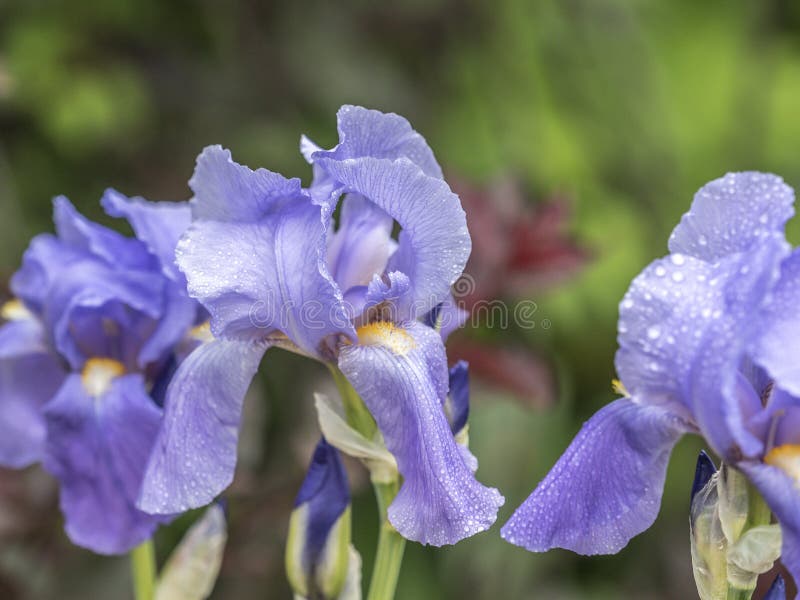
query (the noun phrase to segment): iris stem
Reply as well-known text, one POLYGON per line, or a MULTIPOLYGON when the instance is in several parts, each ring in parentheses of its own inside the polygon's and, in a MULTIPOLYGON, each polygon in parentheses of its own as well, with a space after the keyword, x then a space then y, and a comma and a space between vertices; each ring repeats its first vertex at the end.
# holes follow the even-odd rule
POLYGON ((401 567, 405 546, 405 540, 395 529, 388 520, 387 509, 399 490, 399 482, 396 480, 389 483, 375 482, 374 487, 380 515, 381 522, 375 561, 367 600, 393 600, 401 567))
POLYGON ((130 554, 133 581, 136 600, 153 600, 155 592, 156 568, 155 549, 151 538, 133 549, 130 554))
POLYGON ((335 365, 329 365, 329 369, 342 399, 346 419, 349 425, 362 434, 366 439, 371 440, 377 431, 377 426, 372 416, 357 393, 341 371, 335 365))
MULTIPOLYGON (((405 540, 396 530, 388 520, 388 508, 399 491, 399 475, 395 474, 391 481, 373 481, 380 519, 380 528, 375 560, 367 600, 393 600, 401 567, 405 546, 405 540)), ((335 365, 328 365, 342 399, 347 423, 366 438, 372 440, 377 432, 377 424, 358 394, 341 371, 335 365)))

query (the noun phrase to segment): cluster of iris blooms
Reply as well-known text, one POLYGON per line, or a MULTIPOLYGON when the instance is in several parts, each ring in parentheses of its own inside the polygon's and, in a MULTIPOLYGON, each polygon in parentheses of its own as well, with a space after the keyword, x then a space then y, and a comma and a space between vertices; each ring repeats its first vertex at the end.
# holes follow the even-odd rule
MULTIPOLYGON (((472 250, 464 212, 423 137, 399 116, 346 105, 338 113, 339 144, 326 151, 303 136, 300 150, 314 170, 311 184, 233 162, 230 152, 214 145, 201 152, 190 185, 194 195, 189 203, 150 202, 108 191, 101 201, 108 215, 127 219, 136 234, 131 239, 83 218, 64 197, 54 200, 55 233, 34 237, 10 283, 15 299, 4 305, 0 346, 0 463, 17 469, 38 462, 58 479, 66 532, 74 543, 102 554, 124 554, 150 539, 158 527, 186 510, 211 504, 233 480, 243 398, 266 350, 273 345, 327 364, 340 395, 315 397, 322 434, 292 513, 286 554, 288 579, 298 597, 360 598, 360 559, 350 543, 349 487, 340 452, 356 457, 369 469, 383 521, 369 598, 392 597, 405 539, 442 547, 491 528, 504 498, 475 478, 478 462, 468 445, 469 384, 465 362, 448 369, 444 338, 467 318, 450 293, 472 250)), ((692 504, 692 549, 698 588, 703 599, 732 592, 749 598, 756 580, 778 557, 796 580, 800 571, 800 256, 786 241, 782 229, 793 213, 793 192, 777 176, 739 172, 703 186, 669 240, 670 255, 651 264, 633 281, 620 306, 617 388, 622 396, 589 419, 556 465, 500 531, 505 540, 538 553, 558 546, 583 554, 615 553, 655 521, 671 449, 684 433, 701 434, 724 463, 719 472, 702 460, 692 504)))

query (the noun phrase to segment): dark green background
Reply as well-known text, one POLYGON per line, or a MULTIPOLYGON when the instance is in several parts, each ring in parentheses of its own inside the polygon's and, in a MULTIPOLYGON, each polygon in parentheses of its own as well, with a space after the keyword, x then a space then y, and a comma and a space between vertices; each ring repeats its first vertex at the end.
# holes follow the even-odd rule
MULTIPOLYGON (((611 400, 617 304, 631 278, 652 259, 665 253, 668 234, 700 185, 730 170, 753 169, 778 172, 791 184, 800 183, 800 10, 795 2, 600 0, 459 2, 438 0, 311 2, 67 1, 0 0, 0 269, 7 280, 32 234, 50 230, 50 199, 65 193, 85 212, 104 221, 96 204, 105 186, 156 200, 186 198, 194 159, 204 144, 220 143, 232 149, 236 160, 308 179, 309 173, 296 148, 303 131, 325 146, 335 141, 335 110, 345 102, 402 113, 426 136, 446 170, 480 184, 508 176, 518 177, 534 202, 560 193, 575 207, 571 230, 593 258, 581 274, 556 289, 530 291, 552 327, 509 334, 547 358, 556 370, 561 398, 554 408, 535 410, 481 385, 474 390, 471 438, 483 481, 500 487, 507 496, 502 522, 539 480, 591 412, 611 400)), ((694 596, 687 533, 687 504, 698 441, 681 442, 671 463, 664 503, 657 524, 615 557, 582 558, 561 550, 537 556, 501 542, 497 528, 454 547, 436 551, 409 544, 397 598, 685 599, 694 596)), ((330 384, 321 367, 271 350, 250 399, 239 474, 230 496, 231 540, 215 598, 288 598, 282 572, 282 545, 291 504, 316 434, 311 393, 330 384)), ((0 596, 12 598, 118 598, 128 584, 127 561, 95 557, 69 545, 60 530, 54 491, 35 469, 20 475, 2 473, 0 496, 14 484, 37 500, 22 511, 33 522, 17 532, 0 518, 0 596)), ((353 469, 355 540, 369 569, 375 534, 373 498, 358 467, 353 469)), ((163 558, 189 518, 158 534, 163 558)))

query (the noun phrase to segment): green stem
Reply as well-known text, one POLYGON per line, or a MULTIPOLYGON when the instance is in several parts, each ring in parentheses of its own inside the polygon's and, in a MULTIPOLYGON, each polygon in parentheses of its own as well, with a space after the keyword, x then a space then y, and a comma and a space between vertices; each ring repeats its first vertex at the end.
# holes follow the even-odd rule
POLYGON ((745 590, 736 588, 728 588, 726 600, 751 600, 754 589, 749 589, 745 590))
POLYGON ((344 375, 335 365, 328 365, 342 400, 347 422, 350 425, 368 439, 372 439, 377 430, 377 426, 372 416, 367 409, 363 402, 344 375))
POLYGON ((390 483, 373 483, 380 513, 381 521, 376 557, 371 579, 367 600, 393 600, 401 566, 405 547, 405 540, 394 528, 388 520, 387 509, 396 495, 399 488, 399 482, 396 480, 390 483))
POLYGON ((747 479, 748 507, 748 517, 744 530, 761 525, 768 525, 771 521, 771 510, 759 492, 751 482, 747 479))
POLYGON ((156 567, 156 563, 154 546, 151 539, 144 542, 132 550, 130 554, 133 581, 136 600, 153 600, 155 591, 156 567))
MULTIPOLYGON (((399 488, 399 475, 395 475, 394 479, 388 482, 382 481, 373 481, 380 518, 380 528, 374 566, 367 600, 393 600, 403 557, 405 546, 405 540, 388 521, 388 507, 397 495, 399 488)), ((342 399, 346 419, 349 425, 358 431, 368 439, 373 439, 377 431, 376 422, 357 393, 343 374, 336 366, 328 365, 342 399)))

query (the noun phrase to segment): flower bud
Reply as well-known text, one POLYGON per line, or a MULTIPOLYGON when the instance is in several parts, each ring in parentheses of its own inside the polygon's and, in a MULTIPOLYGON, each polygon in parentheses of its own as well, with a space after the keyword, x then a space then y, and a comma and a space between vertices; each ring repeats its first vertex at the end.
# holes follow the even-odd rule
POLYGON ((347 582, 350 557, 351 524, 350 507, 350 498, 347 475, 338 451, 322 437, 316 448, 305 479, 298 494, 290 520, 286 552, 286 569, 289 582, 296 595, 302 598, 317 598, 328 600, 338 599, 347 582))
POLYGON ((741 473, 723 464, 718 472, 705 452, 701 452, 697 464, 690 511, 690 530, 693 571, 701 600, 716 600, 730 597, 730 592, 749 593, 754 589, 759 574, 768 571, 781 553, 781 532, 778 525, 769 523, 769 511, 763 511, 763 502, 741 473))
POLYGON ((227 526, 224 508, 218 503, 214 503, 206 509, 202 517, 195 522, 172 553, 164 567, 159 578, 155 593, 155 600, 203 600, 210 596, 219 572, 227 539, 227 526))

